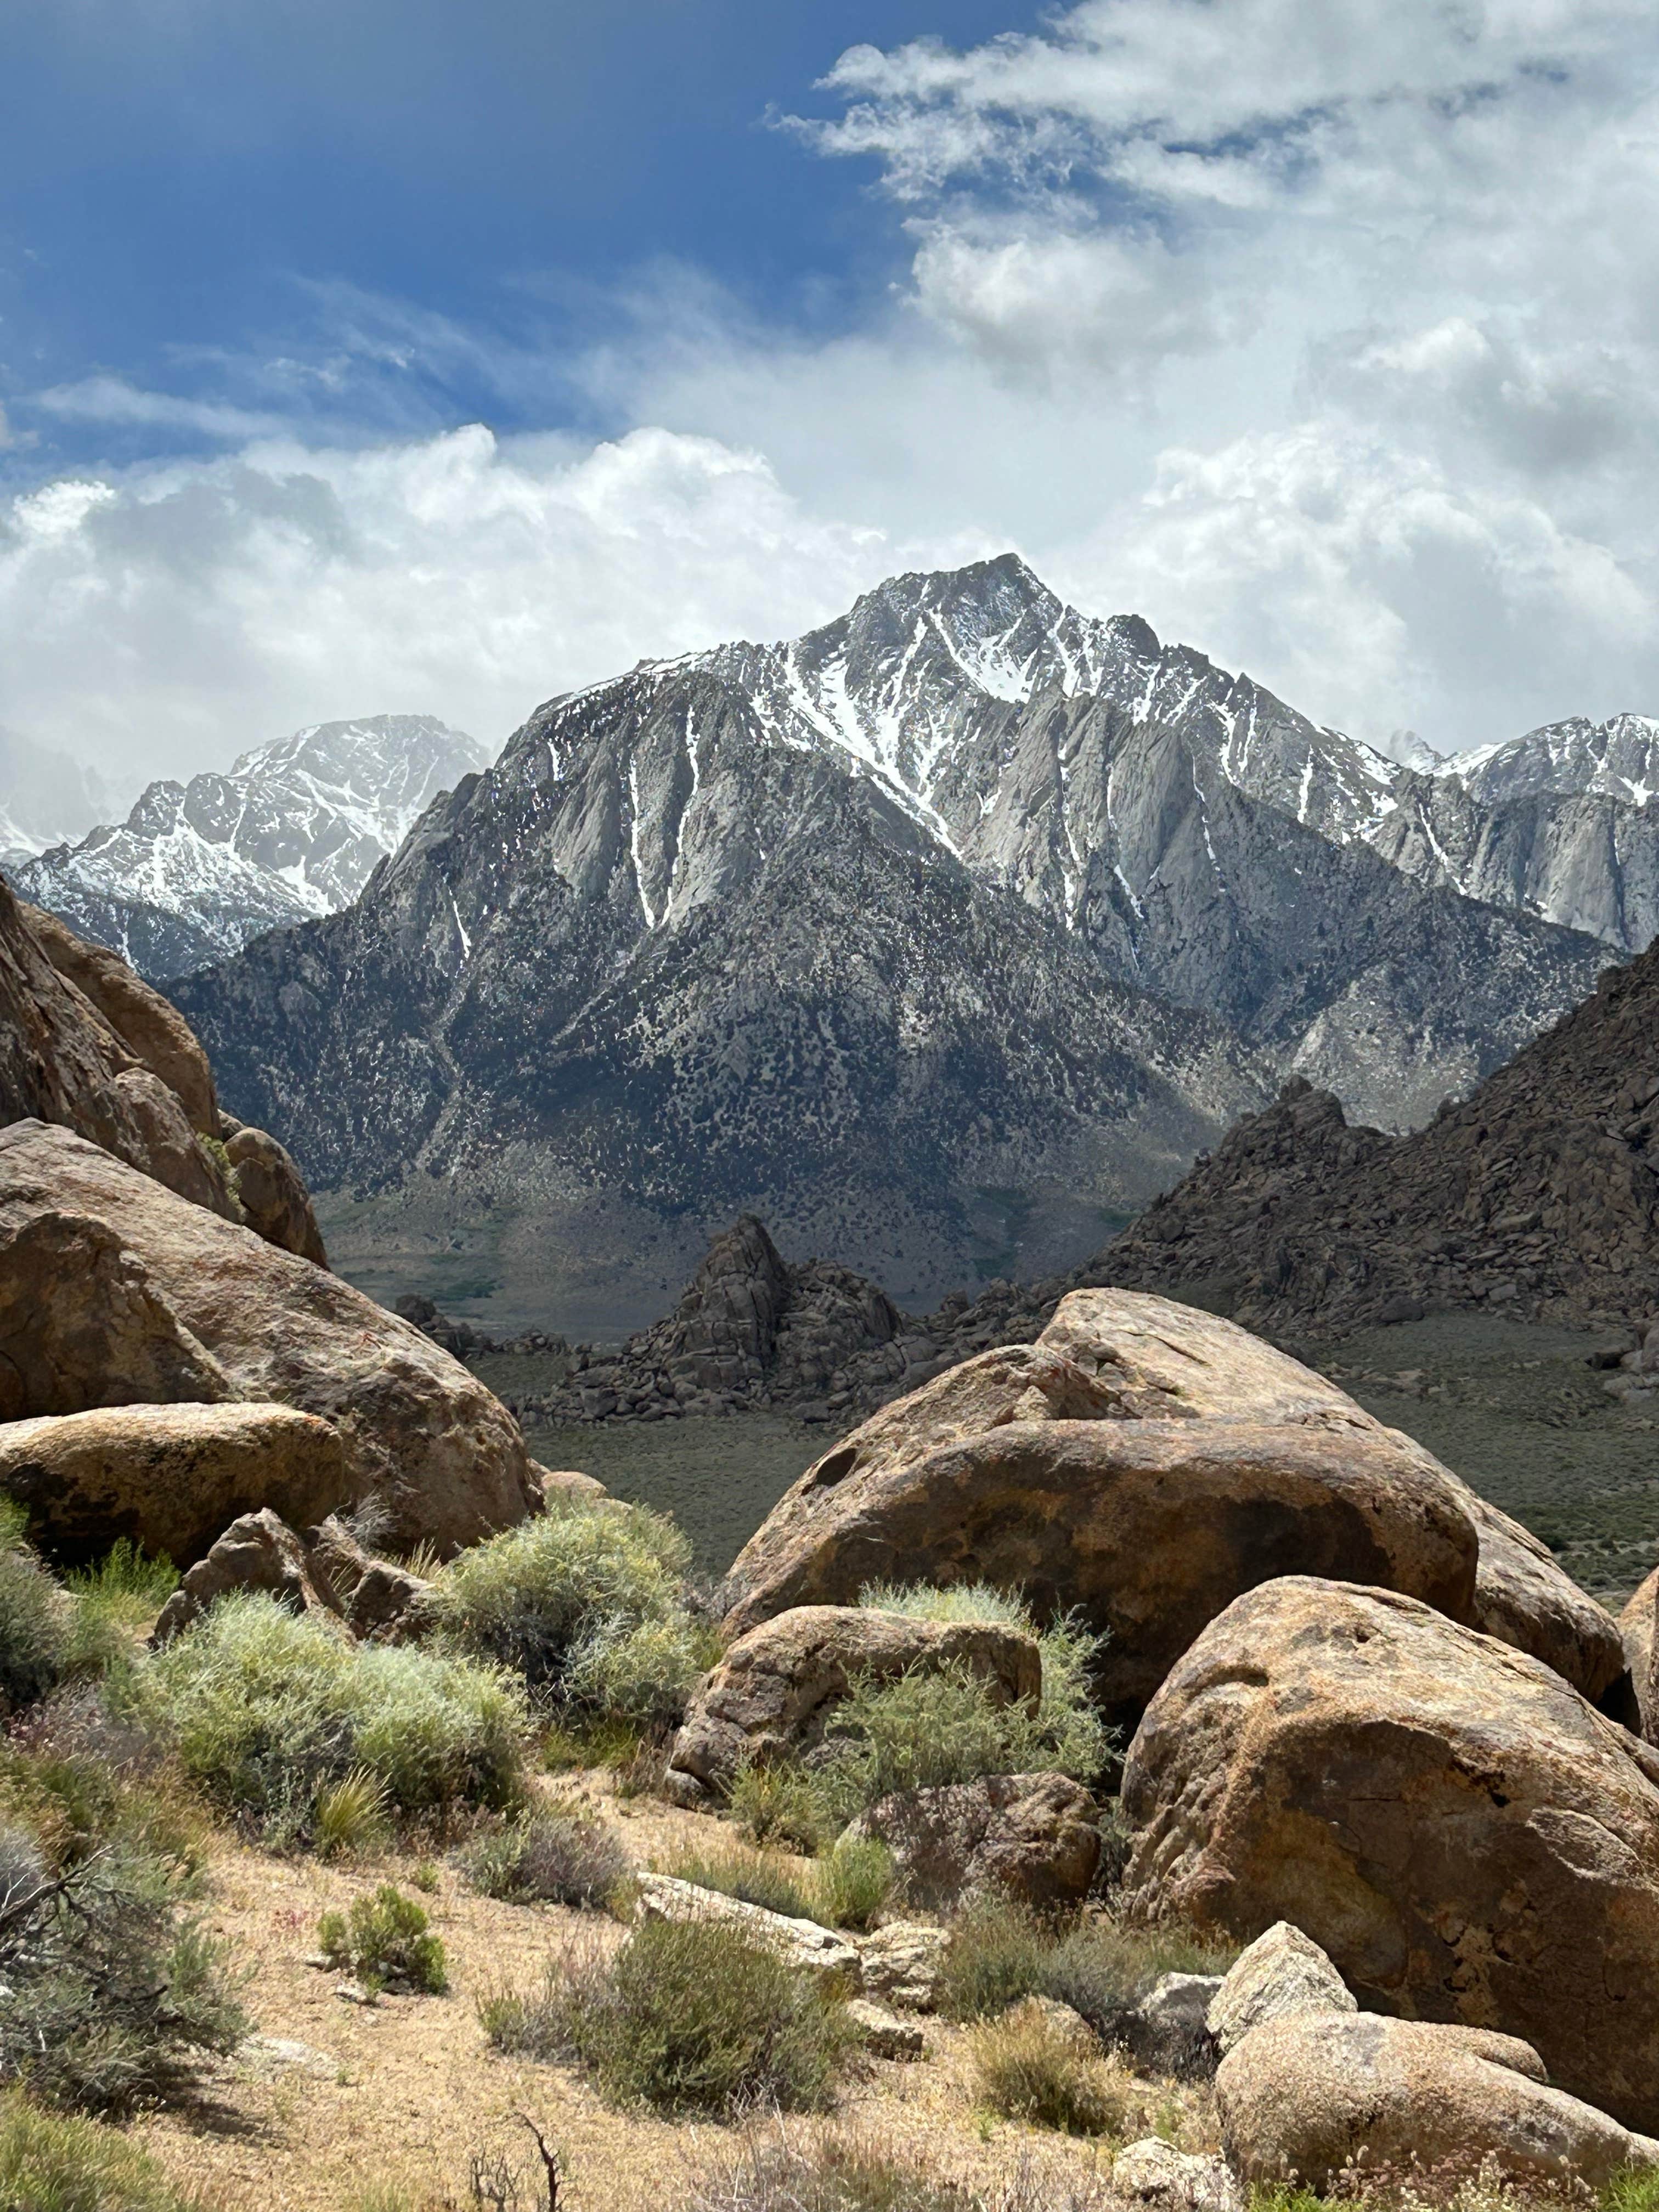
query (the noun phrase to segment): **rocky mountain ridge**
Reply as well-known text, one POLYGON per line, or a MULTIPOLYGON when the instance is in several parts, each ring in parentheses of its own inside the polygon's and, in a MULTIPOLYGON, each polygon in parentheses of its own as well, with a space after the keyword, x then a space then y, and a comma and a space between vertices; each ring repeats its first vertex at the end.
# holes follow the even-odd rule
POLYGON ((228 772, 149 784, 122 824, 99 826, 74 844, 59 844, 13 866, 11 878, 24 897, 61 915, 79 933, 119 951, 154 981, 236 952, 253 935, 337 910, 355 898, 380 860, 394 850, 438 793, 488 762, 487 748, 428 715, 386 715, 319 725, 239 756, 228 772))
POLYGON ((646 1321, 714 1230, 745 1210, 761 1213, 784 1243, 881 1273, 908 1302, 932 1303, 977 1261, 1041 1273, 1072 1263, 1291 1067, 1337 1084, 1364 1114, 1403 1127, 1480 1077, 1590 987, 1607 955, 1597 940, 1415 884, 1368 847, 1402 769, 1128 619, 1101 623, 1066 608, 1013 556, 942 574, 893 578, 834 623, 784 647, 737 645, 635 670, 539 708, 489 772, 432 809, 349 913, 272 937, 174 988, 213 1048, 231 1097, 299 1146, 313 1184, 368 1199, 361 1249, 392 1287, 450 1295, 418 1255, 459 1249, 517 1304, 474 1313, 492 1328, 545 1320, 557 1284, 569 1334, 599 1334, 646 1321))

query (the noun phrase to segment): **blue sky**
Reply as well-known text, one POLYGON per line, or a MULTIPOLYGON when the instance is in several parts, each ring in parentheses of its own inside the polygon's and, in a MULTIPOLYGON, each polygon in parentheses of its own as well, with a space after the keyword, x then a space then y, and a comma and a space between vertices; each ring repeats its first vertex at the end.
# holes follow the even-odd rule
POLYGON ((434 711, 496 743, 542 698, 640 658, 822 621, 884 574, 1018 547, 1062 592, 1097 613, 1130 611, 1382 746, 1408 727, 1449 752, 1570 714, 1659 709, 1659 45, 1644 0, 1085 0, 1042 9, 988 0, 631 0, 603 7, 471 0, 11 0, 0 100, 0 736, 88 762, 115 788, 213 765, 307 720, 380 711, 434 711))
POLYGON ((9 13, 4 92, 0 96, 5 383, 15 421, 34 436, 13 472, 216 445, 179 419, 124 423, 43 413, 28 396, 107 374, 142 390, 362 431, 486 419, 501 430, 618 428, 601 401, 560 376, 563 351, 613 320, 619 282, 674 264, 697 271, 758 314, 817 332, 857 322, 904 270, 898 222, 871 218, 872 161, 828 166, 769 118, 828 109, 812 85, 852 43, 895 44, 928 33, 971 45, 1020 20, 1000 0, 489 0, 482 6, 450 0, 270 0, 261 6, 26 0, 9 13), (380 300, 428 312, 536 358, 509 377, 490 374, 484 356, 423 351, 399 374, 383 355, 362 360, 343 385, 319 385, 318 366, 340 354, 343 302, 355 293, 367 349, 380 300), (245 356, 292 362, 286 389, 270 372, 257 391, 245 356))

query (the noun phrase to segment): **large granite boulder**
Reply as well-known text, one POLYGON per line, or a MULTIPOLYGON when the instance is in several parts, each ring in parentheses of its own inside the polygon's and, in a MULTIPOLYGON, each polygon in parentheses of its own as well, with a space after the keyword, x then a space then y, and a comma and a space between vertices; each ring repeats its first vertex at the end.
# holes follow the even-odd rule
POLYGON ((883 1409, 827 1453, 782 1499, 735 1562, 722 1591, 728 1632, 739 1632, 787 1605, 844 1601, 861 1581, 894 1577, 1008 1580, 1048 1601, 1079 1605, 1114 1638, 1111 1697, 1131 1723, 1169 1662, 1233 1594, 1274 1574, 1316 1571, 1406 1589, 1547 1661, 1594 1700, 1623 1667, 1616 1626, 1520 1526, 1487 1505, 1413 1440, 1384 1426, 1330 1382, 1227 1321, 1150 1294, 1106 1289, 1068 1294, 1036 1345, 985 1352, 883 1409), (1153 1583, 1133 1559, 1149 1528, 1130 1494, 1150 1483, 1187 1536, 1213 1506, 1230 1533, 1153 1583), (1473 1589, 1420 1557, 1400 1522, 1426 1512, 1476 1555, 1473 1589), (1376 1538, 1370 1565, 1334 1565, 1347 1540, 1335 1533, 1338 1492, 1351 1501, 1351 1534, 1368 1527, 1376 1538), (1321 1511, 1310 1514, 1306 1481, 1321 1467, 1332 1484, 1321 1511), (1026 1434, 1033 1423, 1054 1425, 1045 1439, 1026 1434), (962 1565, 989 1540, 985 1564, 962 1565))
POLYGON ((374 1496, 385 1506, 389 1542, 404 1549, 426 1540, 450 1551, 520 1521, 541 1501, 518 1425, 477 1379, 428 1340, 325 1271, 173 1194, 70 1130, 29 1121, 0 1131, 0 1418, 15 1419, 139 1402, 251 1400, 291 1406, 331 1422, 342 1439, 353 1501, 374 1496))
POLYGON ((326 1268, 326 1252, 307 1186, 293 1158, 277 1139, 263 1130, 240 1124, 232 1128, 225 1145, 226 1157, 234 1172, 236 1194, 246 1224, 267 1242, 326 1268))
POLYGON ((1180 1661, 1148 1709, 1126 1759, 1122 1802, 1134 1834, 1123 1900, 1134 1919, 1183 1918, 1244 1941, 1286 1919, 1322 1947, 1364 2008, 1519 2035, 1536 2046, 1558 2083, 1636 2128, 1659 2123, 1659 1759, 1541 1664, 1398 1593, 1297 1577, 1254 1589, 1220 1613, 1180 1661))
POLYGON ((1217 2106, 1228 2164, 1245 2184, 1270 2185, 1293 2179, 1301 2189, 1322 2192, 1351 2169, 1450 2170, 1465 2180, 1484 2167, 1502 2183, 1574 2185, 1597 2191, 1626 2169, 1659 2163, 1659 2142, 1632 2132, 1603 2112, 1550 2085, 1536 2051, 1524 2041, 1480 2028, 1350 2014, 1305 2013, 1255 2029, 1223 2060, 1216 2079, 1217 2106))
POLYGON ((1659 1741, 1659 1696, 1654 1677, 1656 1611, 1659 1607, 1659 1568, 1656 1568, 1644 1580, 1620 1613, 1618 1622, 1629 1678, 1628 1710, 1618 1716, 1650 1744, 1659 1741))
POLYGON ((214 1080, 207 1054, 180 1012, 112 950, 79 937, 64 921, 49 911, 20 902, 20 912, 57 973, 77 988, 141 1066, 150 1072, 176 1096, 192 1130, 212 1139, 219 1134, 214 1080))
POLYGON ((348 1497, 351 1481, 341 1437, 327 1421, 284 1405, 231 1401, 110 1407, 0 1424, 0 1488, 28 1508, 32 1537, 60 1564, 83 1563, 124 1537, 182 1567, 196 1562, 231 1521, 266 1506, 298 1525, 319 1521, 348 1497))
POLYGON ((849 1834, 884 1842, 896 1862, 901 1892, 911 1905, 941 1910, 974 1895, 1000 1892, 1038 1910, 1077 1904, 1088 1893, 1102 1852, 1098 1810, 1088 1791, 1071 1778, 1054 1773, 1029 1773, 908 1791, 884 1797, 853 1823, 849 1834))
POLYGON ((1023 1698, 1035 1705, 1042 1692, 1042 1661, 1036 1639, 1017 1629, 991 1623, 928 1621, 859 1607, 815 1606, 790 1609, 739 1637, 696 1692, 669 1758, 670 1781, 689 1797, 686 1782, 722 1795, 743 1767, 798 1755, 817 1745, 835 1708, 860 1680, 880 1683, 914 1669, 965 1668, 986 1680, 999 1703, 1023 1698))
MULTIPOLYGON (((157 1066, 168 1067, 195 1094, 201 1067, 176 1061, 147 1035, 158 1066, 131 1048, 83 988, 53 962, 51 947, 71 967, 65 945, 79 943, 62 926, 17 901, 9 886, 0 880, 0 1126, 33 1118, 73 1130, 195 1202, 230 1216, 236 1207, 218 1163, 203 1145, 187 1107, 157 1066)), ((134 992, 166 1007, 135 975, 134 992)), ((95 967, 88 947, 87 978, 96 984, 95 967)))
POLYGON ((1097 1671, 1099 1696, 1114 1717, 1132 1725, 1175 1661, 1239 1592, 1288 1572, 1315 1573, 1406 1590, 1462 1620, 1471 1616, 1479 1543, 1457 1484, 1385 1431, 1220 1420, 1015 1420, 908 1459, 895 1453, 858 1472, 837 1472, 834 1453, 805 1474, 738 1558, 726 1585, 728 1632, 741 1632, 789 1607, 849 1602, 867 1582, 899 1576, 944 1585, 985 1581, 1023 1591, 1039 1615, 1077 1607, 1109 1638, 1097 1671))

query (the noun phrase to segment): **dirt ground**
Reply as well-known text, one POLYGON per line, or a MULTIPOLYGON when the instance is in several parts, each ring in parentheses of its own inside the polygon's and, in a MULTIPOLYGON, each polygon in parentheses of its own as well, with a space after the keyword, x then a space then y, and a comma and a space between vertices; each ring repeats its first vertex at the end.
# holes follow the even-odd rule
MULTIPOLYGON (((703 2172, 740 2152, 741 2131, 704 2123, 678 2124, 609 2108, 578 2069, 505 2057, 489 2050, 474 2013, 477 1996, 493 1987, 535 1984, 546 1958, 596 1917, 551 1906, 516 1906, 477 1896, 453 1866, 440 1863, 437 1892, 422 1899, 446 1948, 451 1989, 444 1997, 385 1995, 373 2008, 341 1999, 339 1973, 310 1966, 319 1917, 390 1879, 411 1896, 416 1860, 395 1855, 338 1866, 271 1856, 227 1842, 216 1863, 207 1921, 238 1952, 255 2039, 213 2074, 194 2105, 148 2117, 132 2130, 173 2176, 218 2212, 392 2212, 471 2205, 467 2172, 472 2153, 507 2151, 521 2165, 534 2148, 517 2114, 533 2119, 565 2162, 568 2212, 673 2212, 703 2172)), ((928 2018, 925 2058, 910 2063, 860 2059, 845 2079, 831 2124, 869 2134, 924 2163, 931 2172, 983 2188, 1025 2169, 1059 2185, 1104 2179, 1110 2149, 991 2117, 975 2102, 967 2030, 928 2018)), ((617 1823, 637 1864, 671 1861, 686 1844, 708 1841, 713 1823, 645 1798, 618 1802, 596 1773, 547 1782, 560 1796, 581 1795, 617 1823)), ((1149 2082, 1146 2105, 1193 2149, 1212 2142, 1204 2092, 1149 2082)), ((801 2118, 786 2124, 808 2132, 820 2123, 801 2118)))

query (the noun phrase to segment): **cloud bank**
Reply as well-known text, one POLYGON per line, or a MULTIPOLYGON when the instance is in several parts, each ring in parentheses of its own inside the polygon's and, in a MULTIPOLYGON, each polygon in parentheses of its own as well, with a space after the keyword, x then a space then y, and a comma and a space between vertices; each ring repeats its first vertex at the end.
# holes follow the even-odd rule
POLYGON ((1650 488, 1659 449, 1659 46, 1642 0, 1084 0, 1031 35, 848 51, 828 70, 815 116, 775 119, 802 159, 865 164, 871 255, 901 246, 902 282, 875 303, 809 329, 742 308, 690 270, 634 271, 573 335, 535 326, 529 286, 495 328, 459 327, 419 305, 313 285, 307 328, 191 365, 187 390, 149 392, 107 374, 15 398, 13 425, 72 426, 89 439, 188 434, 199 451, 25 486, 0 514, 0 712, 14 727, 113 771, 190 770, 307 719, 385 709, 434 710, 495 740, 541 697, 634 660, 738 635, 783 635, 828 614, 890 569, 1018 546, 1054 585, 1096 612, 1132 610, 1373 742, 1407 726, 1448 750, 1571 712, 1659 711, 1659 564, 1650 488), (606 432, 496 439, 476 425, 432 427, 464 362, 469 385, 606 432))

